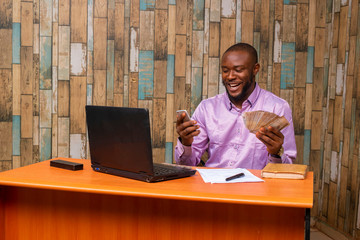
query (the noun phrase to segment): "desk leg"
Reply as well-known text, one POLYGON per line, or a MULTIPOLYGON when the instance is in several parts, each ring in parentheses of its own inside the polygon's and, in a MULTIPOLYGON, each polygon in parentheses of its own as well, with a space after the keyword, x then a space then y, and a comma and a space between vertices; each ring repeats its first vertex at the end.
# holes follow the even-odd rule
POLYGON ((306 208, 305 211, 305 240, 310 240, 310 208, 306 208))

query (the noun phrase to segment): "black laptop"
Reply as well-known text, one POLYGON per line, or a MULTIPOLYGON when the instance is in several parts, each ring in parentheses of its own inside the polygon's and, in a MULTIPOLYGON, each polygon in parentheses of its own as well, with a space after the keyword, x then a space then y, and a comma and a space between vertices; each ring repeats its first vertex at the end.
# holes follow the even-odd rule
POLYGON ((153 163, 150 131, 149 112, 147 109, 137 108, 113 107, 101 106, 86 106, 86 118, 88 130, 91 161, 92 168, 96 171, 148 182, 155 182, 186 177, 194 175, 196 171, 188 167, 183 167, 175 165, 153 163))

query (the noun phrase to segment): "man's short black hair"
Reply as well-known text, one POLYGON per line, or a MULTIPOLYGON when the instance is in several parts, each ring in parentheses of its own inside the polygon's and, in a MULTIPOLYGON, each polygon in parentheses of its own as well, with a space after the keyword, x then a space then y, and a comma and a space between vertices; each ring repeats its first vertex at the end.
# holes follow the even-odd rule
POLYGON ((258 64, 258 60, 257 51, 254 47, 249 44, 240 42, 241 43, 237 43, 228 48, 224 53, 223 56, 228 52, 237 51, 243 51, 248 52, 254 59, 256 64, 257 62, 258 64))

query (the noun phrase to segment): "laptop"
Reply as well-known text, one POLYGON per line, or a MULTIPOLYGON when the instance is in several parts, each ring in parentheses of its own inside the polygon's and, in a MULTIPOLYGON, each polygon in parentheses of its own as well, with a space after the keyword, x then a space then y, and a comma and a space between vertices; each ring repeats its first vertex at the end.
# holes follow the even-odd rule
POLYGON ((88 105, 86 108, 86 118, 88 130, 90 152, 92 169, 96 171, 147 182, 155 182, 186 177, 194 175, 196 171, 188 167, 169 164, 165 164, 153 163, 150 130, 149 113, 148 109, 138 108, 112 107, 104 106, 92 106, 88 105))

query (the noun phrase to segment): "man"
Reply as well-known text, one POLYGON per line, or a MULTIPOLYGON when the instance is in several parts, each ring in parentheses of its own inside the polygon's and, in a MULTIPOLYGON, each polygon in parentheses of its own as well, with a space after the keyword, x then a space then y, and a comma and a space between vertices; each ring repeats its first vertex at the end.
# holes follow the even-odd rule
POLYGON ((176 128, 179 137, 175 152, 175 159, 178 164, 195 166, 199 164, 202 155, 207 149, 209 158, 206 163, 206 167, 233 168, 262 169, 268 162, 281 163, 291 163, 296 157, 296 148, 291 109, 286 101, 267 91, 260 88, 255 81, 255 77, 260 68, 257 58, 257 52, 251 45, 244 43, 239 43, 232 46, 223 54, 221 64, 222 80, 227 92, 202 101, 194 112, 191 121, 184 121, 185 114, 179 115, 177 119, 176 128), (272 112, 287 119, 290 125, 281 131, 270 126, 261 128, 256 134, 250 133, 243 122, 242 113, 258 110, 272 112))

